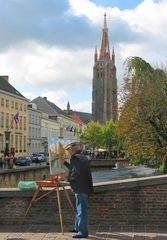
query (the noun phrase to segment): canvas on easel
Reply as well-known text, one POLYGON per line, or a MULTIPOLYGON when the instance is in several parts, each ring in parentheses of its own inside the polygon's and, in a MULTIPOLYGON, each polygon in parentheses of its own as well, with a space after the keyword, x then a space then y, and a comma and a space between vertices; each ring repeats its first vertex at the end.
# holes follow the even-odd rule
POLYGON ((66 138, 60 138, 62 139, 56 138, 48 138, 48 145, 49 157, 50 173, 52 176, 57 175, 62 175, 67 176, 68 174, 68 168, 64 165, 62 161, 60 160, 62 156, 66 158, 67 159, 71 158, 70 157, 65 149, 65 146, 71 142, 70 139, 66 138))
POLYGON ((62 215, 61 203, 59 190, 60 186, 63 190, 65 194, 65 196, 74 215, 76 214, 75 208, 74 208, 67 191, 65 188, 66 184, 65 178, 68 174, 68 170, 64 165, 61 160, 60 160, 62 156, 66 158, 66 159, 70 159, 67 151, 65 150, 65 146, 70 143, 70 140, 66 138, 62 139, 56 138, 49 138, 48 141, 49 158, 50 166, 50 173, 52 177, 51 179, 47 180, 42 180, 36 181, 38 187, 37 187, 29 204, 25 212, 22 223, 23 223, 32 205, 41 199, 51 194, 52 193, 56 193, 59 213, 60 222, 61 230, 62 234, 64 234, 63 220, 62 215), (45 192, 43 188, 49 188, 49 190, 45 192), (39 191, 40 192, 41 192, 40 196, 38 196, 39 191))

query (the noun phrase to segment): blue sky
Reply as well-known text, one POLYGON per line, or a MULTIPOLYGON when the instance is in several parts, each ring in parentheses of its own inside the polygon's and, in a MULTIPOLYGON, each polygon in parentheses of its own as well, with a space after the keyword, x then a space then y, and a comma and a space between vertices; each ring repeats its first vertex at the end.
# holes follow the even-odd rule
POLYGON ((133 0, 51 0, 0 0, 0 27, 1 31, 0 52, 0 75, 8 75, 10 83, 27 98, 32 99, 39 96, 46 97, 64 110, 69 100, 72 110, 75 110, 91 112, 91 98, 93 70, 94 49, 96 45, 99 51, 104 12, 106 12, 109 31, 110 49, 115 48, 118 85, 120 91, 123 81, 123 75, 124 71, 123 64, 126 59, 130 56, 139 56, 150 62, 154 66, 165 64, 167 63, 167 36, 166 32, 167 26, 167 0, 145 0, 141 1, 133 0))
POLYGON ((106 7, 111 6, 109 7, 114 7, 116 6, 122 10, 125 9, 132 9, 136 7, 136 6, 142 2, 144 1, 140 0, 90 0, 94 3, 98 5, 106 7))

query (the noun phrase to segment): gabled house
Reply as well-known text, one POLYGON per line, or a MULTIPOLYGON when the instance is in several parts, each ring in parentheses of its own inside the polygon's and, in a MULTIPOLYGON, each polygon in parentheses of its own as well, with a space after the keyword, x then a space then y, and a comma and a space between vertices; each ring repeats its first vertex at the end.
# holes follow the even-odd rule
POLYGON ((22 155, 27 155, 27 148, 28 128, 28 109, 27 111, 28 100, 18 91, 9 83, 9 79, 8 76, 0 76, 0 152, 4 152, 5 155, 15 155, 16 157, 22 155))
POLYGON ((42 116, 41 123, 42 121, 41 134, 42 138, 45 145, 46 150, 47 138, 50 137, 68 138, 72 141, 78 141, 80 137, 81 130, 80 127, 80 123, 76 121, 77 120, 71 118, 62 110, 55 104, 51 102, 45 97, 40 97, 40 96, 32 100, 32 103, 34 103, 37 105, 37 109, 43 113, 42 116), (57 128, 56 126, 59 126, 59 131, 54 133, 54 135, 52 131, 52 136, 47 136, 50 134, 47 134, 53 130, 53 123, 55 124, 56 130, 57 128), (46 117, 48 120, 47 124, 46 122, 46 117), (48 131, 47 133, 46 129, 47 127, 48 131), (45 115, 45 121, 44 119, 43 115, 44 117, 45 115), (50 122, 48 121, 52 121, 52 123, 50 122), (45 127, 45 132, 44 130, 45 127))

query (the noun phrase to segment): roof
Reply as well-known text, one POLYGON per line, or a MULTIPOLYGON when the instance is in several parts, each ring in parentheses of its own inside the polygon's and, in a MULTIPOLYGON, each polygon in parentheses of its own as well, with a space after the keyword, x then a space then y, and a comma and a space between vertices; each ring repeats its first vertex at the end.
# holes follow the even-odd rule
POLYGON ((0 76, 0 90, 13 94, 17 96, 25 98, 22 94, 15 89, 8 81, 6 78, 7 77, 0 76))
POLYGON ((79 116, 84 123, 89 123, 87 122, 91 121, 92 117, 92 114, 91 113, 83 112, 73 111, 73 113, 79 116))
POLYGON ((74 114, 70 114, 69 117, 81 124, 82 124, 82 125, 86 123, 81 119, 79 115, 74 114))
POLYGON ((39 97, 36 98, 31 101, 32 102, 36 104, 38 109, 39 110, 49 115, 63 115, 67 117, 68 115, 55 104, 49 101, 48 101, 46 97, 43 97, 43 98, 39 96, 39 97))

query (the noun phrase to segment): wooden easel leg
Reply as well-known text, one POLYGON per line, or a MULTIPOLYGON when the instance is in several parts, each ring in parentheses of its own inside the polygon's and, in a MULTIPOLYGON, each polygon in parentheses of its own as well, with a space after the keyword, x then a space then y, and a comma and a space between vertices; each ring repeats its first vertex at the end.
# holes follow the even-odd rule
POLYGON ((31 201, 28 206, 25 213, 23 218, 22 223, 23 224, 27 215, 29 211, 32 206, 32 205, 35 200, 37 196, 39 191, 40 191, 40 187, 38 187, 35 192, 31 200, 31 201))
POLYGON ((65 195, 71 208, 74 215, 76 215, 76 211, 72 203, 68 193, 65 187, 63 187, 63 189, 65 193, 65 195))
POLYGON ((64 236, 64 230, 62 216, 62 212, 60 198, 60 194, 58 186, 56 189, 57 193, 57 198, 59 213, 60 223, 61 227, 61 231, 64 236))

